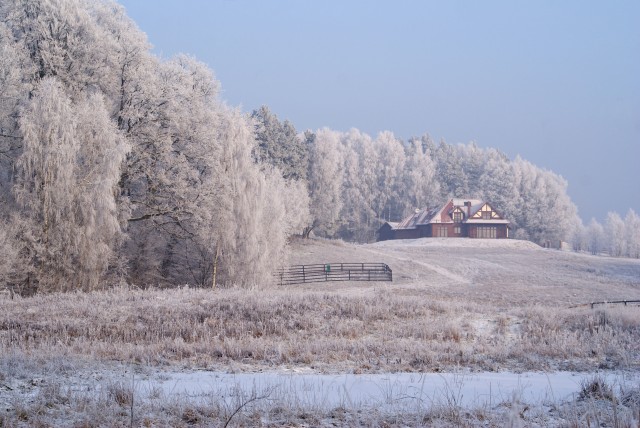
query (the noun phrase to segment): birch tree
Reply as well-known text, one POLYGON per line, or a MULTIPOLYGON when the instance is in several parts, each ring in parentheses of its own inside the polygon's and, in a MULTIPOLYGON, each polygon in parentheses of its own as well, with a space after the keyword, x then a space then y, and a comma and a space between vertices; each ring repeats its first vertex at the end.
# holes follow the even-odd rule
POLYGON ((627 245, 625 237, 625 224, 620 215, 614 212, 609 212, 606 218, 604 228, 608 253, 612 256, 619 257, 623 256, 627 245))
POLYGON ((425 148, 421 139, 411 139, 407 148, 405 170, 403 199, 404 203, 403 215, 407 215, 414 209, 419 208, 434 207, 441 202, 440 191, 440 187, 436 175, 436 168, 435 163, 425 148))
POLYGON ((4 22, 0 21, 0 89, 0 139, 0 215, 8 216, 10 209, 14 208, 11 193, 11 185, 14 168, 14 163, 22 150, 22 143, 18 128, 18 118, 20 109, 26 104, 31 86, 27 76, 32 75, 32 67, 26 51, 22 46, 16 43, 10 30, 4 22))
POLYGON ((341 200, 343 177, 342 160, 340 156, 340 134, 325 128, 316 132, 310 148, 309 189, 311 204, 311 211, 313 218, 313 226, 316 232, 323 236, 333 236, 340 226, 340 214, 342 206, 342 198, 341 200))
POLYGON ((625 226, 626 246, 626 253, 627 257, 636 258, 640 258, 640 217, 636 214, 634 210, 630 209, 624 219, 625 226))
POLYGON ((378 161, 376 168, 378 195, 375 207, 376 212, 379 222, 376 226, 376 228, 385 220, 396 219, 400 218, 404 213, 403 207, 400 202, 401 193, 405 190, 402 182, 405 165, 405 155, 402 143, 389 131, 384 131, 379 134, 375 141, 374 146, 376 148, 378 161))
POLYGON ((469 189, 469 183, 463 167, 462 160, 454 147, 442 140, 435 151, 435 156, 437 175, 439 179, 443 199, 454 197, 468 197, 469 189))
POLYGON ((597 255, 601 253, 606 247, 606 242, 604 230, 603 226, 594 219, 592 219, 587 227, 587 241, 588 249, 592 255, 597 255))
POLYGON ((354 149, 358 156, 358 161, 360 169, 359 178, 356 182, 356 187, 362 196, 362 217, 360 225, 360 241, 367 242, 374 239, 376 230, 379 225, 378 201, 382 198, 378 181, 378 165, 380 164, 379 153, 376 149, 375 144, 371 137, 361 132, 358 137, 354 139, 354 149))
POLYGON ((490 153, 487 157, 486 164, 483 172, 479 179, 479 196, 488 201, 504 216, 512 222, 511 227, 518 230, 518 210, 523 204, 517 184, 516 174, 512 165, 505 156, 496 151, 490 153))
POLYGON ((15 188, 16 195, 28 215, 39 225, 37 248, 34 261, 38 266, 38 284, 42 289, 68 290, 77 288, 94 289, 106 271, 120 232, 115 203, 115 188, 119 178, 120 164, 126 152, 126 147, 109 120, 100 96, 90 97, 76 109, 56 79, 46 78, 41 83, 27 110, 20 119, 20 130, 23 137, 23 152, 17 163, 19 173, 15 188))
POLYGON ((231 110, 224 115, 220 130, 223 143, 222 169, 227 185, 221 199, 224 209, 217 212, 210 220, 217 223, 213 228, 213 234, 217 249, 220 272, 220 283, 230 285, 250 286, 269 282, 274 269, 281 265, 286 255, 286 222, 287 214, 282 197, 278 191, 279 172, 262 172, 252 159, 255 140, 248 124, 239 111, 231 110))

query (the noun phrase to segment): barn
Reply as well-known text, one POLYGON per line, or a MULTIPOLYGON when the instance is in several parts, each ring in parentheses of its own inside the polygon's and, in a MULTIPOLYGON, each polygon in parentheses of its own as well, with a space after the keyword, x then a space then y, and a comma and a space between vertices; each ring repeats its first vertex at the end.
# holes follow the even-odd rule
POLYGON ((495 210, 489 202, 477 199, 451 199, 443 206, 433 209, 418 209, 400 222, 385 222, 377 232, 378 241, 398 239, 412 239, 426 237, 460 237, 487 239, 505 239, 509 237, 509 222, 499 212, 495 210))

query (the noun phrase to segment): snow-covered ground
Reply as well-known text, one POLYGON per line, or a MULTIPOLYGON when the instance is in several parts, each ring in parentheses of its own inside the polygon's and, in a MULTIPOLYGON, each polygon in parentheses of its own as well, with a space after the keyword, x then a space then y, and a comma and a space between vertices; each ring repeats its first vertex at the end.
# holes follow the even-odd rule
POLYGON ((295 241, 290 263, 385 262, 394 270, 393 283, 322 283, 251 290, 130 290, 0 301, 0 336, 5 352, 0 357, 0 424, 21 425, 113 425, 141 424, 222 426, 231 418, 243 417, 241 425, 388 426, 425 425, 504 425, 515 411, 516 420, 529 426, 612 425, 617 417, 637 426, 640 404, 639 339, 640 307, 573 307, 591 301, 640 299, 640 261, 544 249, 528 242, 511 240, 419 239, 361 245, 319 240, 295 241), (616 396, 580 395, 597 376, 616 396))
MULTIPOLYGON (((640 260, 597 256, 582 253, 545 249, 528 241, 455 238, 424 238, 420 239, 386 241, 362 245, 330 241, 316 240, 307 242, 299 241, 293 247, 292 264, 345 262, 382 262, 388 264, 393 271, 393 284, 362 284, 358 288, 350 284, 326 285, 327 289, 342 289, 346 292, 360 292, 368 286, 385 287, 398 293, 424 295, 442 298, 460 299, 499 306, 530 305, 568 306, 596 301, 640 299, 640 260)), ((315 290, 321 285, 313 285, 315 290)))
POLYGON ((279 425, 283 423, 282 414, 287 413, 286 426, 308 426, 308 418, 315 418, 317 426, 406 426, 405 417, 415 422, 430 420, 443 424, 487 425, 481 421, 494 420, 493 424, 513 423, 530 426, 560 426, 588 421, 590 413, 607 427, 610 420, 634 421, 633 413, 639 397, 640 374, 636 372, 606 371, 595 373, 554 372, 475 372, 355 374, 318 374, 307 370, 233 373, 183 369, 152 369, 129 365, 111 365, 98 366, 79 363, 56 369, 42 367, 34 371, 23 371, 0 382, 0 411, 5 414, 24 412, 25 422, 39 422, 30 413, 44 412, 46 422, 69 427, 89 416, 92 426, 109 426, 119 420, 136 425, 148 423, 171 425, 189 420, 189 425, 225 425, 237 411, 244 419, 241 425, 279 425), (613 396, 584 395, 595 380, 608 387, 613 396), (248 415, 259 415, 260 419, 247 422, 248 415), (343 421, 334 420, 336 413, 342 414, 343 421), (381 423, 385 419, 401 423, 381 423))
MULTIPOLYGON (((374 408, 392 411, 400 407, 428 408, 434 406, 459 406, 463 408, 494 407, 514 400, 533 406, 547 405, 577 398, 583 386, 594 377, 595 373, 556 372, 548 373, 541 372, 421 373, 349 374, 326 375, 311 373, 277 372, 255 373, 230 373, 198 371, 165 373, 161 378, 140 382, 137 386, 140 392, 153 391, 159 387, 166 395, 192 399, 210 400, 212 396, 229 398, 242 393, 248 396, 254 391, 264 396, 267 390, 270 399, 291 402, 303 408, 319 408, 326 410, 341 406, 353 409, 374 408)), ((598 373, 606 383, 617 389, 627 389, 632 386, 637 386, 640 379, 640 373, 610 372, 598 373)))

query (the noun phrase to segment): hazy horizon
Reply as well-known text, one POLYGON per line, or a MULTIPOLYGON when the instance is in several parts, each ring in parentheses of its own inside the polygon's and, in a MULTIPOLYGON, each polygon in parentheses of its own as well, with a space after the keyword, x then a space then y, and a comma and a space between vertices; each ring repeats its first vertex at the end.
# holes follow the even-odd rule
POLYGON ((611 3, 581 2, 518 4, 507 2, 474 3, 470 2, 301 2, 197 1, 186 3, 170 0, 151 3, 132 0, 122 0, 128 14, 148 36, 157 53, 167 58, 179 52, 191 54, 211 67, 222 83, 222 99, 249 112, 265 104, 282 119, 289 119, 299 131, 327 127, 340 131, 354 127, 373 136, 386 129, 403 139, 429 133, 436 142, 444 138, 449 144, 475 142, 481 147, 495 147, 512 158, 519 155, 541 167, 555 171, 569 181, 568 191, 586 224, 593 216, 601 222, 610 210, 624 215, 631 208, 640 213, 637 161, 640 157, 640 48, 640 4, 631 1, 611 3))

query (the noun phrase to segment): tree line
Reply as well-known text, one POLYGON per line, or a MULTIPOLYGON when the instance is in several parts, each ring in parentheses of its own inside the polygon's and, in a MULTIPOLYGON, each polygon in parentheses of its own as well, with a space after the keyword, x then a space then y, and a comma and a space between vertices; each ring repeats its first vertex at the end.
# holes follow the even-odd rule
POLYGON ((540 242, 576 236, 577 211, 566 192, 567 183, 561 177, 518 158, 511 160, 497 150, 468 145, 435 144, 427 135, 404 142, 386 131, 373 138, 355 129, 343 133, 327 129, 298 133, 291 122, 281 121, 265 106, 247 115, 219 100, 220 84, 207 66, 184 54, 165 61, 152 54, 146 37, 116 2, 80 0, 16 0, 0 2, 0 256, 0 284, 10 284, 21 292, 91 290, 119 283, 168 286, 188 283, 203 286, 230 285, 249 286, 267 280, 274 269, 286 262, 290 236, 300 234, 367 242, 375 239, 375 232, 384 220, 398 220, 416 208, 439 204, 449 197, 481 197, 489 200, 512 221, 516 236, 540 242))

